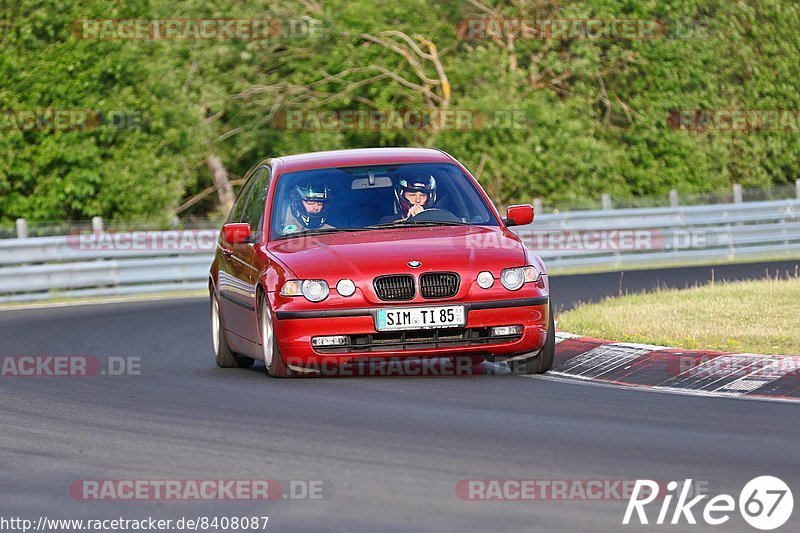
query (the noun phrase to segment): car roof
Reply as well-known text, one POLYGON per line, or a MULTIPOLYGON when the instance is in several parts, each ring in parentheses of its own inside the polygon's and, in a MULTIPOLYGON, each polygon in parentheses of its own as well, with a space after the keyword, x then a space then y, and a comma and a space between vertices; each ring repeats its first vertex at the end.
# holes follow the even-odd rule
POLYGON ((399 163, 452 162, 452 158, 443 151, 429 148, 364 148, 316 152, 285 156, 277 158, 283 167, 282 172, 290 172, 333 167, 342 167, 393 164, 399 163))

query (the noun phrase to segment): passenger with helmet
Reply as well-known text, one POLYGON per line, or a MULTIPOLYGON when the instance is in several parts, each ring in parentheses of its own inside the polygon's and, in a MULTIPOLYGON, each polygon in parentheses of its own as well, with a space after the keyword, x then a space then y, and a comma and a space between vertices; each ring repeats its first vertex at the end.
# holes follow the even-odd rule
POLYGON ((417 215, 426 209, 432 207, 436 200, 436 180, 432 175, 425 178, 400 178, 395 187, 395 196, 399 212, 399 220, 406 220, 417 215))
POLYGON ((285 235, 309 230, 333 228, 326 223, 331 207, 332 196, 331 190, 324 181, 318 180, 299 182, 291 192, 290 210, 281 233, 285 235))

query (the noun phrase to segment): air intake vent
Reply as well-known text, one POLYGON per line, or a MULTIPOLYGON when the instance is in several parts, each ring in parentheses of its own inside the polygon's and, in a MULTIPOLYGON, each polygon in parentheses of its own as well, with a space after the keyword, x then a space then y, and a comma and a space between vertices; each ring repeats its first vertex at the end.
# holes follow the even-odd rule
POLYGON ((409 300, 414 298, 415 293, 414 280, 411 275, 388 275, 375 278, 374 282, 374 286, 377 296, 382 300, 388 301, 409 300))
POLYGON ((445 298, 454 296, 457 293, 459 285, 459 276, 454 273, 424 273, 420 279, 420 290, 423 297, 427 299, 436 298, 445 298))

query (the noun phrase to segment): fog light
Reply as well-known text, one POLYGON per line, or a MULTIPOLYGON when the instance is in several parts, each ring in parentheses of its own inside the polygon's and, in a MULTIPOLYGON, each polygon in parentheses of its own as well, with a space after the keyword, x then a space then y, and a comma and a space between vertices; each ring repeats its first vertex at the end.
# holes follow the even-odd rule
POLYGON ((341 346, 346 344, 347 340, 346 336, 323 336, 321 337, 316 337, 312 338, 311 342, 312 346, 316 347, 337 346, 341 346))
POLYGON ((514 326, 509 326, 493 327, 491 330, 491 336, 504 336, 517 335, 522 333, 523 329, 522 325, 512 325, 514 326))
POLYGON ((480 287, 484 289, 488 289, 492 286, 494 282, 494 278, 491 272, 483 271, 478 274, 477 278, 477 282, 480 287))

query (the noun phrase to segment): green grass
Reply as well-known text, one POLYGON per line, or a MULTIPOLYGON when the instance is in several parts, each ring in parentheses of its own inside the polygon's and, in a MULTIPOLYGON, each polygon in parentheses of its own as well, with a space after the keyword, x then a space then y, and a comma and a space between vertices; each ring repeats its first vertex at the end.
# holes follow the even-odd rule
POLYGON ((793 355, 800 354, 800 278, 772 279, 712 284, 679 290, 675 289, 662 289, 654 292, 627 295, 607 299, 599 303, 581 305, 560 315, 558 326, 560 330, 581 335, 623 342, 635 342, 691 349, 706 349, 727 351, 793 355))

